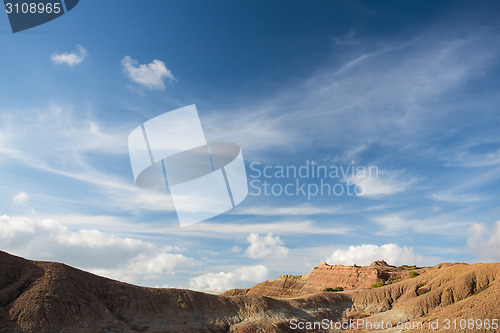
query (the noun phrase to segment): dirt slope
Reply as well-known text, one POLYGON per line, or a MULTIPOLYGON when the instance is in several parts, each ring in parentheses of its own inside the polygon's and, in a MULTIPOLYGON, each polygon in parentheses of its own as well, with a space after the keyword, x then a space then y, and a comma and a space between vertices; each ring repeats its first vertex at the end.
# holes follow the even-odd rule
POLYGON ((256 325, 267 332, 281 332, 280 327, 293 317, 313 319, 318 316, 318 309, 324 309, 326 315, 335 318, 351 304, 348 296, 325 294, 303 299, 285 300, 254 296, 224 297, 186 290, 145 288, 135 286, 101 277, 58 263, 29 261, 0 251, 0 332, 195 332, 238 332, 255 331, 256 325))
MULTIPOLYGON (((500 318, 499 291, 500 264, 488 264, 443 266, 432 270, 416 278, 379 288, 339 293, 319 293, 291 298, 277 298, 250 295, 228 297, 212 295, 187 290, 143 288, 100 277, 57 263, 29 261, 0 251, 0 332, 291 332, 289 320, 310 321, 319 321, 325 318, 335 321, 363 318, 372 321, 383 320, 395 323, 399 321, 420 321, 438 318, 500 318)), ((326 330, 309 330, 319 332, 326 330)))

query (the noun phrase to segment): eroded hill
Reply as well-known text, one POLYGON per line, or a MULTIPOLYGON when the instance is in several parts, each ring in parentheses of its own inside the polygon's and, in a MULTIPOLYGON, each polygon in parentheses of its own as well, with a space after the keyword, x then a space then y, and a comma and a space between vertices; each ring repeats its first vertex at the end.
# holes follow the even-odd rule
MULTIPOLYGON (((454 318, 499 318, 500 314, 500 264, 489 264, 438 266, 415 278, 379 288, 336 293, 323 292, 290 298, 278 298, 250 295, 229 297, 205 294, 188 290, 144 288, 104 278, 58 263, 30 261, 0 251, 0 332, 296 332, 302 330, 292 330, 292 323, 318 322, 325 319, 337 323, 360 319, 375 322, 383 320, 396 326, 399 322, 408 324, 437 319, 454 318)), ((342 332, 357 331, 362 328, 351 329, 329 330, 342 332)), ((322 329, 309 330, 317 332, 328 331, 322 329)), ((473 330, 480 333, 486 330, 473 330)))

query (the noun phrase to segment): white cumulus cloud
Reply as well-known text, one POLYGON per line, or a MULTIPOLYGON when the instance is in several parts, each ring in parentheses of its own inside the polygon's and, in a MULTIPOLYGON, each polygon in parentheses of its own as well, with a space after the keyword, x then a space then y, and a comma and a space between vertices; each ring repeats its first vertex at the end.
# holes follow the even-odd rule
POLYGON ((491 227, 484 223, 474 223, 469 229, 470 235, 467 241, 467 246, 477 257, 477 261, 488 262, 496 262, 500 261, 500 221, 498 221, 491 227))
POLYGON ((260 258, 272 255, 279 256, 287 256, 289 249, 285 247, 283 242, 279 236, 273 236, 272 232, 265 236, 261 236, 257 233, 252 233, 248 236, 247 240, 251 245, 245 250, 245 255, 252 258, 260 258))
POLYGON ((79 45, 77 45, 77 51, 60 53, 54 52, 51 56, 51 61, 55 64, 64 64, 68 65, 72 67, 79 64, 83 62, 88 55, 87 51, 83 46, 79 45))
POLYGON ((191 279, 190 282, 190 289, 202 291, 207 291, 215 293, 220 293, 229 289, 240 288, 248 288, 258 283, 268 279, 269 271, 267 267, 263 265, 257 265, 253 266, 247 266, 238 268, 231 272, 208 273, 191 279))
POLYGON ((145 86, 151 90, 163 90, 165 87, 164 80, 167 79, 171 81, 175 81, 175 78, 164 62, 156 59, 148 64, 139 64, 138 61, 133 59, 129 56, 125 56, 121 61, 124 71, 131 81, 145 86))
POLYGON ((412 248, 402 247, 396 244, 385 244, 381 246, 367 244, 363 244, 358 246, 350 246, 347 250, 337 249, 326 260, 327 263, 331 264, 354 265, 352 264, 363 265, 368 265, 373 262, 379 260, 384 260, 389 264, 393 265, 414 264, 427 264, 435 259, 431 258, 427 258, 416 254, 412 248))
POLYGON ((12 217, 3 214, 0 218, 0 242, 2 250, 31 259, 57 261, 101 275, 132 283, 146 283, 159 274, 173 273, 175 268, 196 265, 195 259, 176 253, 180 249, 175 246, 167 246, 161 247, 152 243, 136 239, 119 236, 97 230, 85 229, 73 231, 66 226, 52 219, 43 219, 38 221, 27 217, 12 217))

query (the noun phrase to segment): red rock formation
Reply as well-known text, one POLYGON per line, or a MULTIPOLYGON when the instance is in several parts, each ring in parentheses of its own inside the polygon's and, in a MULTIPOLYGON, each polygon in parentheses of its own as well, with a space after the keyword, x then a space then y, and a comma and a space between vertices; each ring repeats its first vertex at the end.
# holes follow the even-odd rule
POLYGON ((369 267, 357 267, 338 265, 329 265, 323 262, 322 264, 314 268, 309 277, 304 287, 300 290, 300 294, 305 294, 317 292, 324 290, 327 287, 335 288, 336 287, 341 287, 345 290, 369 288, 375 283, 380 282, 384 282, 388 279, 388 275, 380 269, 369 267))
POLYGON ((272 281, 267 281, 260 283, 248 290, 247 295, 262 295, 264 294, 270 296, 288 296, 300 294, 300 292, 308 280, 309 273, 297 276, 291 275, 283 275, 272 281))
POLYGON ((421 273, 427 270, 426 268, 408 267, 409 266, 399 267, 388 265, 385 261, 381 260, 364 267, 360 266, 329 265, 325 262, 314 268, 310 274, 304 274, 299 276, 287 275, 283 275, 274 280, 267 281, 260 283, 249 289, 234 289, 224 292, 222 296, 251 295, 256 295, 286 297, 315 293, 323 291, 327 287, 333 288, 337 287, 341 287, 345 290, 354 290, 367 288, 371 288, 376 282, 392 283, 401 281, 410 277, 410 271, 416 271, 421 273))

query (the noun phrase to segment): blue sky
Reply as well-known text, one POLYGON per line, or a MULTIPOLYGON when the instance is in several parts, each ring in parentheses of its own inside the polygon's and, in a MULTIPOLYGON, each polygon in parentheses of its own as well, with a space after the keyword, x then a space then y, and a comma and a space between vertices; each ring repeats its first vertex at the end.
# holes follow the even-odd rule
MULTIPOLYGON (((483 262, 500 261, 500 168, 500 60, 500 7, 497 2, 413 1, 360 2, 351 1, 83 1, 69 13, 47 24, 12 35, 6 15, 0 15, 0 249, 33 259, 59 261, 106 276, 141 285, 177 287, 213 291, 246 286, 284 274, 302 274, 323 261, 333 264, 366 264, 381 258, 392 264, 431 265, 445 261, 483 262), (208 139, 234 142, 241 146, 249 179, 281 186, 295 182, 296 178, 257 177, 256 168, 300 167, 308 163, 337 168, 376 166, 377 176, 354 175, 327 180, 332 184, 360 186, 365 192, 354 196, 255 195, 255 189, 237 208, 202 223, 180 228, 171 199, 164 193, 145 190, 134 185, 127 148, 127 135, 140 124, 164 112, 195 103, 208 139)), ((305 184, 319 184, 320 178, 299 179, 305 184)))

